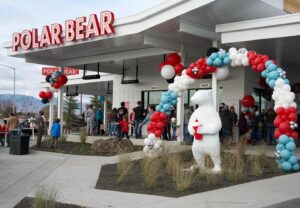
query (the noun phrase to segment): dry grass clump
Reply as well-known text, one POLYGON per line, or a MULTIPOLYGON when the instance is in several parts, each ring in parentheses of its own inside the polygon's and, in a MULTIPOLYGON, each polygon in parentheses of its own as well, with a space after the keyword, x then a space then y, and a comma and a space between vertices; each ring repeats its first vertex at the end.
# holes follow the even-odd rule
POLYGON ((80 142, 83 146, 86 142, 87 138, 86 132, 83 130, 81 130, 80 133, 80 142))
POLYGON ((118 177, 116 183, 120 183, 125 182, 131 172, 133 168, 134 164, 131 159, 130 155, 126 154, 120 154, 119 157, 119 163, 117 163, 117 173, 118 177))
POLYGON ((236 152, 234 153, 228 153, 223 154, 222 161, 223 174, 226 179, 235 183, 236 183, 243 178, 246 177, 247 173, 246 167, 247 167, 245 159, 245 157, 236 152))
POLYGON ((45 185, 38 185, 38 186, 35 191, 35 194, 32 206, 34 207, 32 208, 55 208, 57 207, 57 203, 56 203, 58 196, 57 190, 53 187, 45 185))
POLYGON ((149 188, 153 187, 154 186, 159 175, 159 170, 161 166, 161 162, 160 158, 148 157, 144 157, 141 162, 142 168, 142 183, 144 187, 149 188))
POLYGON ((179 168, 177 168, 174 173, 173 180, 175 181, 176 185, 176 190, 180 192, 190 189, 194 181, 195 177, 194 172, 190 170, 182 170, 179 168))
POLYGON ((63 143, 67 141, 67 136, 64 134, 63 133, 60 137, 60 142, 63 143))
POLYGON ((256 156, 251 157, 251 160, 250 160, 252 164, 251 173, 256 176, 260 176, 264 174, 264 169, 268 169, 267 168, 269 161, 269 159, 267 157, 265 153, 266 151, 266 146, 263 144, 262 144, 257 147, 258 155, 256 156))

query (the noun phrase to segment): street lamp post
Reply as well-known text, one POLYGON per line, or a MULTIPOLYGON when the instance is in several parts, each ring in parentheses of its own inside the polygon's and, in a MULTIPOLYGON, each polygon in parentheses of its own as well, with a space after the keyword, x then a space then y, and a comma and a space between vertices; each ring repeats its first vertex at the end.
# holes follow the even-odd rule
POLYGON ((13 104, 13 113, 15 113, 16 104, 15 95, 16 89, 15 85, 16 79, 15 73, 16 69, 15 68, 4 64, 0 64, 0 66, 6 67, 12 69, 14 72, 14 97, 13 101, 14 99, 13 104))

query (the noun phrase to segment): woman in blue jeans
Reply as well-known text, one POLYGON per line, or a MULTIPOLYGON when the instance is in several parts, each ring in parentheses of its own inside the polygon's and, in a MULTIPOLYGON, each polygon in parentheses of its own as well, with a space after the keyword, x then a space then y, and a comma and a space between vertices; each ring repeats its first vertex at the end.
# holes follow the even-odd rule
POLYGON ((119 123, 118 120, 117 114, 117 110, 118 109, 114 108, 111 113, 110 116, 111 124, 110 133, 109 131, 109 136, 117 136, 119 123))

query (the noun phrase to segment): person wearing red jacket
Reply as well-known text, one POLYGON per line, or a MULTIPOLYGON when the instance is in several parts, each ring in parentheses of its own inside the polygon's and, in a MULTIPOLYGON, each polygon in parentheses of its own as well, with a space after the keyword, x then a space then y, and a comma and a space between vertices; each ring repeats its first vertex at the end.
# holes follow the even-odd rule
POLYGON ((5 144, 5 133, 7 128, 6 123, 6 122, 5 120, 3 125, 0 125, 0 142, 3 147, 5 144))
POLYGON ((129 139, 129 134, 128 136, 129 128, 129 124, 128 120, 126 116, 123 116, 123 118, 119 123, 119 124, 121 128, 121 137, 122 139, 126 136, 127 139, 129 139))

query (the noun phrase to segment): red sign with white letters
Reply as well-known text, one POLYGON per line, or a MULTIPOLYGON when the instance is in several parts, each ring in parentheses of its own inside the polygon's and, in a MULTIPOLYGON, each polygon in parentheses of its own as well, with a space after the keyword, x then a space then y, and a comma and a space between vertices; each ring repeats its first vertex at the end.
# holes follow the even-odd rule
POLYGON ((12 49, 15 53, 20 47, 24 50, 28 50, 36 48, 43 48, 48 46, 57 45, 61 45, 68 42, 87 39, 100 36, 109 35, 114 33, 113 22, 114 24, 114 13, 109 11, 104 11, 98 16, 95 14, 91 14, 87 22, 87 17, 80 17, 73 20, 65 20, 64 30, 62 25, 57 23, 51 24, 51 26, 43 26, 41 34, 40 35, 38 29, 34 28, 30 30, 25 30, 21 33, 16 32, 12 34, 12 49), (63 30, 65 35, 63 37, 63 30))
MULTIPOLYGON (((59 69, 58 67, 42 67, 42 75, 46 76, 51 75, 56 71, 60 70, 59 69)), ((64 67, 64 73, 66 76, 73 75, 78 75, 79 73, 79 69, 64 67)))

